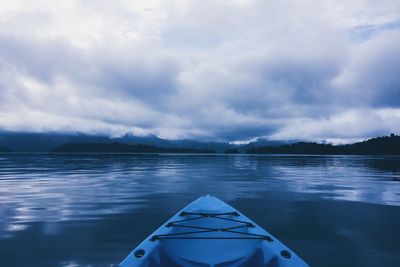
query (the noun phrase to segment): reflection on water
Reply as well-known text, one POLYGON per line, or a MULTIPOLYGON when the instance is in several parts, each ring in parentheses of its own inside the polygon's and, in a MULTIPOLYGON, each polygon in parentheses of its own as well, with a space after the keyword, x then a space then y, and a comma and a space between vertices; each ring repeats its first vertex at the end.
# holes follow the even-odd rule
POLYGON ((16 155, 0 155, 0 266, 106 266, 117 263, 134 247, 157 227, 183 206, 201 195, 210 194, 217 196, 238 208, 284 242, 313 266, 400 266, 400 251, 398 247, 400 218, 400 157, 326 156, 164 155, 16 155))

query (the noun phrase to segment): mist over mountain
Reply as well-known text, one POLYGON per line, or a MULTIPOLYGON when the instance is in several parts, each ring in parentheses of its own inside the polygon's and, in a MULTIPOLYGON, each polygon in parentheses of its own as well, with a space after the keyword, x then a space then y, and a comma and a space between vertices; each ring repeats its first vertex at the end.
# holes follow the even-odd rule
POLYGON ((273 141, 266 139, 258 139, 247 144, 233 144, 226 142, 203 142, 195 140, 169 140, 160 138, 154 135, 142 136, 136 136, 130 133, 115 138, 99 135, 90 135, 79 133, 32 133, 10 132, 0 132, 0 152, 74 152, 78 153, 83 152, 116 152, 139 153, 143 152, 168 153, 206 153, 210 152, 234 154, 242 153, 243 154, 324 154, 328 155, 341 154, 363 154, 400 155, 400 137, 394 134, 387 136, 372 138, 364 141, 351 144, 341 145, 334 145, 326 143, 308 142, 295 140, 277 141, 273 141))
POLYGON ((59 146, 51 150, 52 153, 193 153, 197 154, 210 153, 215 153, 215 150, 203 149, 199 149, 183 147, 160 147, 152 145, 134 144, 123 144, 114 142, 112 143, 70 143, 59 146))
POLYGON ((14 152, 49 152, 56 147, 61 146, 65 144, 72 143, 76 144, 101 143, 105 144, 118 143, 130 145, 146 145, 167 148, 188 148, 200 150, 212 150, 218 152, 223 152, 224 150, 234 146, 226 142, 203 142, 191 140, 170 140, 162 139, 154 135, 144 136, 138 136, 128 133, 121 137, 113 138, 100 135, 90 135, 79 133, 33 133, 11 132, 0 132, 0 145, 14 152))
POLYGON ((81 143, 98 142, 110 142, 109 138, 104 136, 91 136, 83 134, 79 134, 47 133, 35 133, 13 132, 0 132, 0 146, 6 147, 14 152, 49 152, 53 148, 61 145, 66 143, 77 142, 81 143))

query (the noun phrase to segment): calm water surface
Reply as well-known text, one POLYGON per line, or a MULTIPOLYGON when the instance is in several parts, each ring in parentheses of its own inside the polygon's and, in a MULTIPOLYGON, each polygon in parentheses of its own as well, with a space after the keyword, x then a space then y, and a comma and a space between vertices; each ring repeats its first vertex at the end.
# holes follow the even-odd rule
POLYGON ((44 154, 30 155, 21 154, 0 155, 0 266, 108 266, 119 263, 126 255, 158 226, 191 201, 204 194, 212 194, 234 206, 269 231, 313 266, 400 266, 400 157, 326 156, 267 156, 221 155, 51 155, 44 154))

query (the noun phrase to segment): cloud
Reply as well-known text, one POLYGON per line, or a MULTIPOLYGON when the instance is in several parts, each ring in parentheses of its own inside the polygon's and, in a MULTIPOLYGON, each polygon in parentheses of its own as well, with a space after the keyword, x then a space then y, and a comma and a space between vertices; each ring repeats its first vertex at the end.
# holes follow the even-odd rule
POLYGON ((352 99, 353 105, 362 105, 374 107, 400 107, 400 48, 398 45, 400 38, 400 30, 386 30, 365 43, 354 46, 347 66, 343 68, 341 74, 337 76, 333 82, 336 89, 345 98, 352 99))
POLYGON ((400 109, 394 109, 386 108, 380 109, 359 108, 355 109, 350 109, 340 112, 335 113, 329 117, 322 119, 315 119, 307 117, 291 119, 286 125, 270 136, 271 139, 296 139, 299 135, 306 139, 321 141, 325 140, 334 143, 347 143, 357 141, 373 136, 381 135, 382 131, 387 132, 396 132, 400 118, 400 109))
POLYGON ((104 1, 70 1, 61 3, 48 0, 39 3, 32 1, 5 1, 0 8, 0 129, 27 131, 78 131, 119 135, 131 131, 138 134, 156 134, 165 138, 188 138, 214 140, 248 140, 256 137, 310 139, 347 140, 400 131, 398 113, 400 109, 400 49, 400 4, 396 1, 360 1, 349 3, 345 1, 201 1, 119 1, 115 3, 104 1))

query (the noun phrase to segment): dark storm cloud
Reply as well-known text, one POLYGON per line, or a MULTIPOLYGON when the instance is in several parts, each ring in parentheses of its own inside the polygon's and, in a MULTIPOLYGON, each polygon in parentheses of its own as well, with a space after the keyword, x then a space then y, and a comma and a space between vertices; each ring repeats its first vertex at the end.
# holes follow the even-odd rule
POLYGON ((396 1, 386 1, 378 5, 372 1, 349 3, 345 1, 284 1, 274 2, 243 0, 225 2, 217 1, 194 2, 176 0, 173 4, 162 1, 109 3, 100 1, 55 3, 44 1, 35 5, 17 1, 5 1, 0 10, 0 128, 9 130, 42 131, 46 130, 96 132, 118 135, 131 131, 137 134, 155 134, 167 138, 193 138, 221 140, 247 140, 262 136, 277 139, 327 139, 335 142, 400 131, 400 117, 400 29, 400 4, 396 1))

